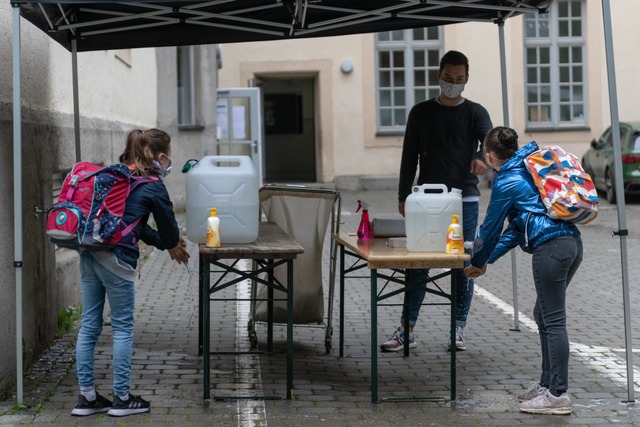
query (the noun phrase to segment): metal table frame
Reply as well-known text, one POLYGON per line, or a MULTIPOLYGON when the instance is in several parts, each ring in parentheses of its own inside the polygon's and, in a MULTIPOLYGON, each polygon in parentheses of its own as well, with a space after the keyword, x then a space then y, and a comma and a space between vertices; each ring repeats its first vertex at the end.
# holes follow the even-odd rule
MULTIPOLYGON (((219 248, 211 248, 199 244, 199 354, 203 354, 203 399, 210 399, 210 323, 210 302, 223 299, 212 299, 210 295, 248 279, 252 279, 269 287, 268 302, 272 310, 273 289, 286 293, 287 297, 287 360, 286 399, 292 399, 293 393, 293 260, 305 250, 274 223, 260 223, 258 239, 254 242, 245 244, 224 244, 219 248), (286 287, 274 279, 273 270, 284 263, 287 267, 287 283, 286 287), (252 259, 254 270, 246 271, 235 267, 240 259, 252 259), (222 273, 212 285, 211 283, 211 273, 222 273), (259 276, 267 272, 267 281, 259 276), (220 260, 233 260, 229 265, 220 260), (212 271, 211 264, 220 269, 212 271)), ((259 396, 227 396, 221 399, 244 399, 248 398, 269 399, 273 397, 259 396)), ((273 322, 268 323, 268 351, 272 351, 272 332, 273 322)))
MULTIPOLYGON (((450 270, 430 277, 424 289, 427 293, 446 298, 451 308, 450 323, 451 337, 455 337, 456 329, 456 271, 464 267, 464 262, 469 260, 469 254, 423 253, 410 252, 403 248, 391 248, 387 246, 387 239, 377 238, 367 242, 359 241, 354 234, 340 233, 332 236, 340 247, 340 328, 339 357, 343 357, 344 317, 344 291, 345 279, 348 275, 366 268, 370 269, 371 339, 371 378, 370 383, 372 404, 387 400, 446 400, 441 397, 417 397, 378 399, 378 356, 377 329, 377 315, 378 305, 388 305, 379 303, 406 290, 407 284, 404 279, 396 274, 404 274, 404 269, 413 268, 441 268, 450 270), (386 285, 378 292, 378 279, 400 284, 403 288, 386 291, 386 285), (447 294, 437 285, 436 281, 450 275, 451 292, 447 294), (350 267, 345 267, 345 254, 355 258, 355 262, 350 267), (379 270, 393 270, 391 275, 379 271, 379 270), (433 283, 436 288, 429 288, 428 283, 433 283)), ((450 400, 456 400, 456 347, 452 344, 450 354, 451 359, 450 372, 450 400)), ((405 334, 405 343, 408 343, 408 318, 403 319, 405 334)), ((404 345, 404 356, 409 357, 409 346, 404 345)), ((407 304, 406 299, 403 304, 407 304)))

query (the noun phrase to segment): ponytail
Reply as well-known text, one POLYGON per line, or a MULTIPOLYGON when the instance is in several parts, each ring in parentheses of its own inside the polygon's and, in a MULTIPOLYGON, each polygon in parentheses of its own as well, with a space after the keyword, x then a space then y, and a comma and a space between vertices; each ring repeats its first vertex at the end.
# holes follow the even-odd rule
POLYGON ((138 129, 134 129, 128 135, 125 149, 119 158, 120 162, 132 167, 132 174, 148 177, 154 161, 159 153, 163 153, 167 154, 169 152, 170 136, 164 131, 157 129, 150 129, 145 131, 138 129))

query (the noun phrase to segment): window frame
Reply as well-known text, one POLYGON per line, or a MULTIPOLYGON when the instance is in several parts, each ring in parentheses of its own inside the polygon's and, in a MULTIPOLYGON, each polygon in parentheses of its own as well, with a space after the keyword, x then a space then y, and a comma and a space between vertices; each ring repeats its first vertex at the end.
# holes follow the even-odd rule
POLYGON ((586 6, 584 0, 560 0, 553 3, 547 15, 533 15, 524 17, 523 30, 523 39, 524 51, 523 55, 524 71, 524 100, 525 120, 527 129, 572 129, 583 128, 588 125, 588 91, 586 31, 586 6), (548 49, 548 55, 549 101, 542 101, 544 89, 540 87, 547 84, 541 80, 544 63, 540 61, 540 49, 548 49), (568 20, 569 27, 572 23, 580 23, 580 36, 560 36, 560 22, 568 20), (536 32, 540 27, 539 23, 541 19, 546 19, 548 23, 548 36, 528 36, 527 32, 529 28, 528 23, 535 22, 536 32), (576 48, 580 49, 580 62, 572 62, 573 56, 569 51, 568 62, 560 63, 561 49, 571 50, 576 48), (548 120, 531 121, 531 108, 537 107, 538 115, 548 109, 548 120), (560 3, 566 4, 569 12, 566 16, 559 17, 560 3), (532 86, 536 86, 537 100, 529 101, 529 91, 532 86), (536 49, 536 63, 529 63, 529 49, 536 49), (571 12, 573 4, 579 4, 580 10, 580 15, 577 19, 571 12), (570 120, 562 120, 562 108, 570 108, 570 120), (561 75, 562 68, 568 68, 569 79, 564 81, 561 75), (528 78, 531 71, 536 71, 536 83, 530 83, 528 78), (569 95, 567 99, 563 99, 562 93, 563 87, 569 87, 569 95), (581 80, 574 80, 573 72, 578 70, 581 74, 581 80), (581 109, 581 119, 578 119, 575 109, 581 109), (581 86, 581 95, 576 91, 576 86, 581 86))
MULTIPOLYGON (((441 27, 423 27, 424 32, 437 28, 437 39, 414 40, 414 29, 397 30, 374 34, 374 53, 376 110, 376 133, 382 135, 387 134, 394 135, 403 133, 406 127, 406 123, 410 110, 416 103, 416 91, 415 76, 416 68, 414 64, 414 54, 418 51, 423 51, 425 55, 425 63, 424 67, 425 77, 425 86, 418 86, 426 91, 425 99, 430 99, 430 91, 440 91, 436 85, 429 85, 429 71, 439 69, 439 61, 443 53, 443 31, 441 27), (388 51, 391 57, 394 52, 403 52, 403 65, 399 67, 394 64, 387 68, 380 67, 380 52, 388 51), (404 124, 381 125, 383 110, 391 110, 393 115, 395 110, 401 110, 403 105, 404 124), (389 77, 390 86, 381 87, 381 71, 388 70, 392 76, 393 70, 403 70, 403 86, 394 86, 393 76, 389 77), (393 93, 403 88, 404 105, 395 102, 393 93), (382 93, 385 89, 390 92, 390 103, 382 107, 381 102, 382 93), (435 64, 428 63, 429 51, 437 51, 437 60, 435 64), (402 31, 403 36, 401 40, 392 40, 391 34, 402 31), (386 33, 390 35, 389 40, 380 40, 379 36, 386 33)), ((392 122, 397 121, 392 117, 392 122)))
POLYGON ((179 46, 176 48, 177 80, 177 90, 178 126, 193 126, 197 125, 196 112, 196 100, 195 81, 196 77, 195 68, 195 51, 194 46, 179 46), (186 51, 186 56, 181 55, 181 50, 186 51), (189 79, 185 82, 183 80, 184 76, 189 79), (187 75, 182 72, 186 69, 187 75), (188 86, 184 89, 182 88, 188 86))

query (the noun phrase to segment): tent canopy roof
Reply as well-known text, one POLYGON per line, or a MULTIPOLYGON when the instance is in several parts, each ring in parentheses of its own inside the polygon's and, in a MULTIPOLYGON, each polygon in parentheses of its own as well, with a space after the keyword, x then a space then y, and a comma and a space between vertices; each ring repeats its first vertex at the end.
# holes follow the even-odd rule
POLYGON ((552 0, 462 0, 458 1, 426 0, 217 0, 203 2, 193 1, 139 1, 127 3, 76 0, 67 1, 32 0, 11 2, 21 8, 21 15, 69 50, 73 39, 77 40, 77 51, 205 44, 331 36, 426 27, 473 21, 499 23, 510 17, 528 12, 538 13, 545 12, 552 0))

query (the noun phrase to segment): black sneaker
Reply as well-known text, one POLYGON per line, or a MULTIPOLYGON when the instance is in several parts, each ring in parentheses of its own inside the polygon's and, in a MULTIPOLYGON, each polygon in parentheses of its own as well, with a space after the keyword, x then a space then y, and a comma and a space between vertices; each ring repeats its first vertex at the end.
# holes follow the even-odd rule
POLYGON ((111 401, 96 393, 96 399, 92 401, 88 401, 83 395, 79 395, 77 404, 71 412, 71 416, 85 416, 92 415, 98 413, 103 413, 108 411, 111 409, 112 405, 111 401))
POLYGON ((140 397, 129 394, 129 397, 127 401, 123 401, 116 395, 114 398, 113 403, 108 411, 109 416, 119 417, 150 412, 150 403, 140 397))

